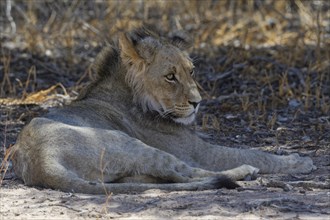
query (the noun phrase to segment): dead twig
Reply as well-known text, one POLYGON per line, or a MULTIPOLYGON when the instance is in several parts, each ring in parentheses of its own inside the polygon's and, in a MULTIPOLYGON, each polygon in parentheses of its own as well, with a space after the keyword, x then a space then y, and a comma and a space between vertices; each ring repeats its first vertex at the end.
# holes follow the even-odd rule
POLYGON ((112 192, 109 192, 105 186, 104 182, 104 172, 107 167, 107 166, 109 162, 105 162, 105 165, 104 162, 104 156, 106 149, 107 148, 103 148, 102 153, 101 151, 100 162, 101 176, 101 180, 100 180, 102 185, 104 189, 104 191, 106 195, 106 200, 102 209, 102 212, 107 213, 107 207, 109 202, 112 195, 112 192))
POLYGON ((326 189, 330 189, 330 182, 326 182, 322 183, 324 182, 307 181, 296 181, 294 182, 289 182, 288 184, 292 186, 298 187, 309 188, 326 189))
POLYGON ((281 181, 276 181, 272 180, 267 183, 266 184, 267 187, 281 188, 285 191, 287 192, 292 190, 294 188, 291 185, 281 181))
POLYGON ((14 35, 16 32, 16 24, 12 16, 11 17, 12 1, 10 0, 6 0, 6 16, 11 26, 11 35, 14 35))

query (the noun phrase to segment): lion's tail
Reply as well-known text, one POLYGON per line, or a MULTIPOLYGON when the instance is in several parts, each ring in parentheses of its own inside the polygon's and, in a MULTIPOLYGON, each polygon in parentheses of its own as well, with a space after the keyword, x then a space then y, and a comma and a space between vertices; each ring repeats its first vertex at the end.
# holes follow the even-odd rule
POLYGON ((225 176, 221 176, 219 177, 211 177, 205 178, 200 181, 184 183, 166 183, 162 184, 144 183, 96 183, 87 181, 78 177, 74 179, 69 180, 67 179, 63 179, 66 183, 55 186, 49 186, 49 187, 62 190, 63 191, 79 193, 96 194, 107 194, 112 193, 116 194, 121 193, 127 193, 142 192, 146 190, 152 189, 156 189, 172 191, 190 191, 203 190, 225 188, 231 189, 239 187, 239 185, 229 178, 225 176))

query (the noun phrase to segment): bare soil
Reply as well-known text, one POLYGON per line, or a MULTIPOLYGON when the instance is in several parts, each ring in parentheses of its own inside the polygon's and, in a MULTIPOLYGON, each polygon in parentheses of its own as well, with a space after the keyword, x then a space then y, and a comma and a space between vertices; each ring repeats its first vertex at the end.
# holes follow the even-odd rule
POLYGON ((0 219, 234 219, 330 219, 330 50, 330 19, 329 14, 330 4, 326 1, 251 1, 247 4, 242 1, 165 1, 133 1, 18 1, 0 1, 0 48, 0 160, 1 164, 0 219), (231 147, 258 149, 281 155, 295 153, 312 158, 317 169, 309 174, 285 175, 279 174, 261 175, 255 180, 238 182, 243 187, 233 190, 224 189, 189 192, 169 192, 157 190, 150 190, 140 194, 92 195, 60 192, 55 190, 27 187, 14 174, 10 159, 6 157, 8 150, 14 143, 20 131, 32 118, 44 114, 51 108, 67 104, 76 97, 80 90, 96 77, 90 66, 95 56, 114 35, 121 31, 142 23, 162 27, 163 35, 181 27, 195 37, 193 49, 189 51, 196 65, 196 80, 200 85, 203 101, 197 121, 192 127, 207 141, 231 147), (11 9, 8 13, 7 2, 11 2, 11 9))
POLYGON ((37 189, 27 187, 21 184, 16 183, 1 188, 1 214, 4 219, 84 219, 88 218, 109 219, 228 219, 325 219, 329 219, 329 195, 326 190, 297 188, 286 193, 282 189, 257 187, 241 191, 233 190, 212 190, 192 192, 183 191, 181 192, 167 192, 156 190, 150 190, 140 194, 127 195, 123 194, 119 195, 113 195, 109 197, 81 194, 72 194, 46 189, 37 189))

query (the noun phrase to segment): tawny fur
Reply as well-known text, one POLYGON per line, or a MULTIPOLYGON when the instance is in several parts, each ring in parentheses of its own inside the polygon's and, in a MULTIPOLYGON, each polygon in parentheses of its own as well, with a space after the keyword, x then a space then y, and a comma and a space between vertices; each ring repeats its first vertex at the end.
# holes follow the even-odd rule
POLYGON ((191 60, 181 46, 187 46, 182 37, 174 37, 172 41, 163 39, 143 28, 129 33, 123 34, 119 39, 119 46, 106 48, 98 57, 95 64, 99 78, 82 92, 77 100, 67 106, 53 110, 45 116, 33 119, 22 131, 12 151, 15 172, 27 185, 48 187, 65 191, 88 193, 123 192, 138 192, 149 189, 156 188, 167 190, 186 190, 209 189, 225 186, 230 188, 234 185, 227 179, 236 180, 241 179, 248 175, 254 175, 258 172, 263 173, 308 173, 314 168, 312 160, 307 157, 300 157, 296 154, 285 156, 279 156, 253 150, 234 149, 210 144, 202 140, 186 127, 194 120, 201 98, 192 75, 193 67, 191 60))

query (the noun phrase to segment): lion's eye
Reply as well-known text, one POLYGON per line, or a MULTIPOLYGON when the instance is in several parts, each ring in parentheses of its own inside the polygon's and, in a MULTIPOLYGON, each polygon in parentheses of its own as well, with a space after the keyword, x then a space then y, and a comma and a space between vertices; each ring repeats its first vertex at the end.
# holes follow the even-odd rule
POLYGON ((195 72, 193 68, 190 73, 190 74, 193 78, 195 76, 195 72))
POLYGON ((167 81, 174 82, 176 81, 176 78, 174 74, 172 73, 165 76, 165 77, 167 81))

